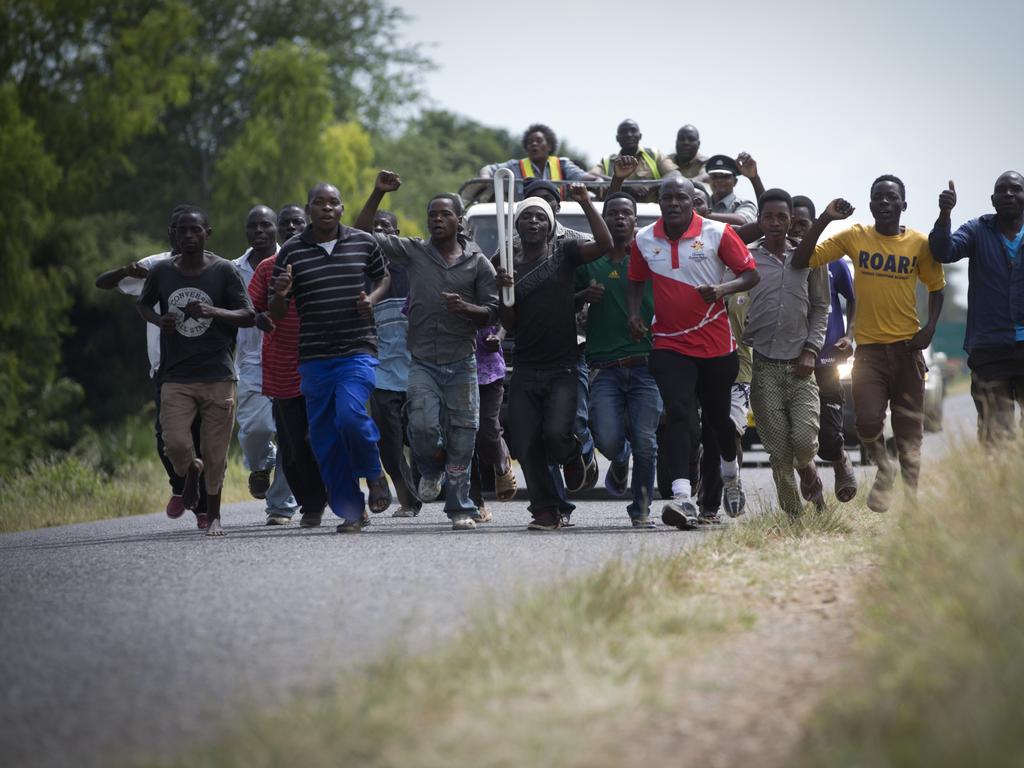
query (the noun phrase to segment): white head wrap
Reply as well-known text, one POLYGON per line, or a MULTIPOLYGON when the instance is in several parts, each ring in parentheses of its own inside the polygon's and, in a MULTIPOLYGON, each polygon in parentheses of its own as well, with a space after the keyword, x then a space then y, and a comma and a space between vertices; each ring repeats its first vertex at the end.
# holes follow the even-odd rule
POLYGON ((554 214, 548 202, 542 198, 538 197, 528 197, 519 202, 516 207, 514 217, 516 223, 525 210, 531 207, 539 207, 545 214, 549 223, 549 234, 554 231, 555 223, 555 219, 554 214))

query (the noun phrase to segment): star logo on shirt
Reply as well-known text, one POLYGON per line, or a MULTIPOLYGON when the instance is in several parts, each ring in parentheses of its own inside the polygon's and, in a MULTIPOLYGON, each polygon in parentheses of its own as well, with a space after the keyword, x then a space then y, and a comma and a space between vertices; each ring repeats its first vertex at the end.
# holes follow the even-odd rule
POLYGON ((698 239, 692 243, 691 248, 694 253, 703 253, 704 249, 704 245, 702 241, 698 239))
POLYGON ((613 270, 609 273, 608 278, 611 279, 618 279, 621 277, 620 276, 617 270, 613 270))

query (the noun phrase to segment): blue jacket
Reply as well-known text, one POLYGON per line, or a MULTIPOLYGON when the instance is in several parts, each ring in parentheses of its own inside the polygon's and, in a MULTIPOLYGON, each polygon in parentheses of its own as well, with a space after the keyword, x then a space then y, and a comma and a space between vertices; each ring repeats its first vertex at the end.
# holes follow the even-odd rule
POLYGON ((929 245, 935 260, 946 264, 969 258, 968 274, 969 278, 967 323, 964 348, 968 353, 977 348, 1011 345, 1015 343, 1015 325, 1024 325, 1024 266, 1021 262, 1019 251, 1015 258, 1016 266, 1011 264, 998 231, 994 214, 988 214, 964 223, 955 233, 951 234, 949 226, 933 228, 929 236, 929 245))

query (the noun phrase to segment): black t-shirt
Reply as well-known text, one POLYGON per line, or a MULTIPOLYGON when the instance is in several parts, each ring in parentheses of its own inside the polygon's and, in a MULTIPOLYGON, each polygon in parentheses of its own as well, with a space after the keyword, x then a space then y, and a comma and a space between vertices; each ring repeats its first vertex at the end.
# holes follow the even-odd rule
POLYGON ((575 368, 579 359, 574 302, 575 269, 581 264, 579 241, 558 238, 554 243, 549 257, 528 265, 516 265, 515 284, 515 365, 536 368, 575 368))
POLYGON ((138 300, 139 304, 149 307, 159 304, 161 315, 171 312, 178 317, 174 333, 161 332, 161 360, 157 377, 160 382, 187 383, 237 380, 234 357, 237 328, 220 320, 191 318, 183 312, 185 306, 195 301, 230 310, 252 307, 246 288, 235 266, 227 260, 209 253, 215 259, 197 276, 184 276, 177 265, 178 257, 159 262, 150 269, 138 300))

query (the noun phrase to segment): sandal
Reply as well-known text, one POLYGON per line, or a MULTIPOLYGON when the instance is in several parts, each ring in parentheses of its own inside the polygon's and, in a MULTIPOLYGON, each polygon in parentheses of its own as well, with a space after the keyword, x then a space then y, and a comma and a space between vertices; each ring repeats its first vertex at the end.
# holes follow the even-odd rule
POLYGON ((392 498, 390 488, 384 475, 383 474, 377 478, 367 480, 369 492, 369 510, 375 514, 383 513, 392 503, 392 498))

